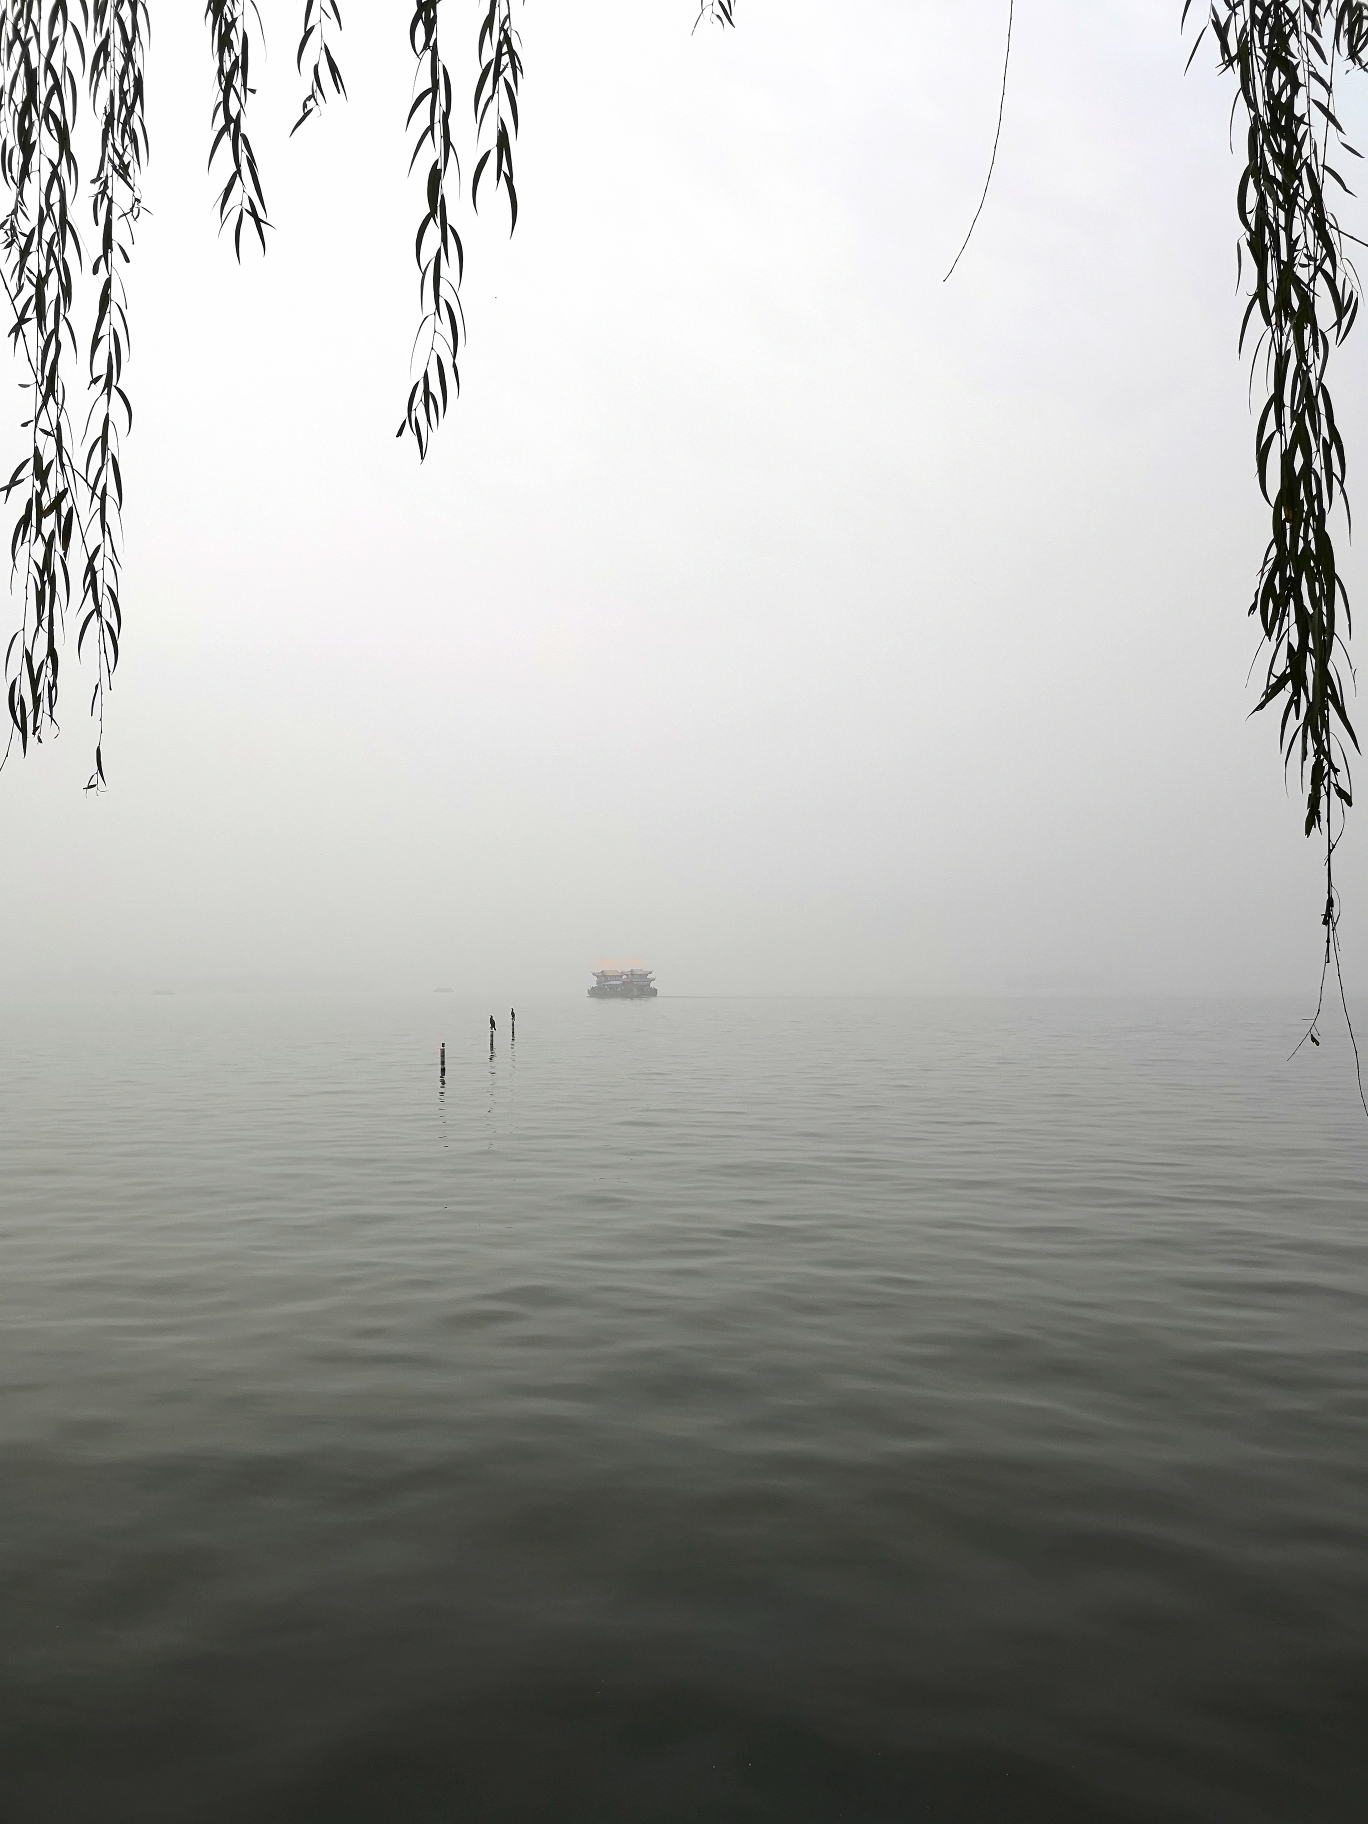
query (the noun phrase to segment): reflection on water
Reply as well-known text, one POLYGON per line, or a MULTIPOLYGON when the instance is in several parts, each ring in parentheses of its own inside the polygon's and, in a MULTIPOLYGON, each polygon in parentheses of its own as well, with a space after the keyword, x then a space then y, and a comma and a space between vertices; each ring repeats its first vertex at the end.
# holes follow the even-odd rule
POLYGON ((1310 1069, 1284 1064, 1297 1010, 1249 1004, 530 1002, 522 1056, 481 1043, 486 1010, 442 1003, 451 1054, 432 1123, 432 1004, 216 1001, 184 995, 23 1013, 0 1033, 0 1605, 0 1818, 9 1819, 887 1818, 1358 1818, 1368 1765, 1368 1367, 1365 1130, 1332 1035, 1310 1069))

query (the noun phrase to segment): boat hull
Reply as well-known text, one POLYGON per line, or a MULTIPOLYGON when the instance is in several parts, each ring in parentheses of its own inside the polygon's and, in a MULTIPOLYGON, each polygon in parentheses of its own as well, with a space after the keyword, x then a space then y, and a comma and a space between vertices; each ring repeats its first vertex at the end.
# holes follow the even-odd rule
POLYGON ((634 985, 612 986, 596 986, 586 990, 590 998, 609 999, 633 999, 656 998, 658 991, 653 985, 644 987, 634 985))

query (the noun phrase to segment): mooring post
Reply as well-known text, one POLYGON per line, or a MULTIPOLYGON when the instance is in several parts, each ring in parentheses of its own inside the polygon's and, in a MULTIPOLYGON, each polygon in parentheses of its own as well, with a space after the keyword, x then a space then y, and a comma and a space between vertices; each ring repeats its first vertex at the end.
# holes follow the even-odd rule
POLYGON ((440 1048, 440 1080, 444 1083, 446 1071, 445 1042, 442 1040, 440 1048))

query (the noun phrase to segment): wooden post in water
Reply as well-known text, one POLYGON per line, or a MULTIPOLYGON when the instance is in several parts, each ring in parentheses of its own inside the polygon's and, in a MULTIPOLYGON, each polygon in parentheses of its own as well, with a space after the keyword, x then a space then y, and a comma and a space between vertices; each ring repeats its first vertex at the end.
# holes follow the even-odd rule
POLYGON ((440 1082, 444 1085, 446 1070, 445 1047, 445 1042, 442 1040, 440 1048, 440 1082))

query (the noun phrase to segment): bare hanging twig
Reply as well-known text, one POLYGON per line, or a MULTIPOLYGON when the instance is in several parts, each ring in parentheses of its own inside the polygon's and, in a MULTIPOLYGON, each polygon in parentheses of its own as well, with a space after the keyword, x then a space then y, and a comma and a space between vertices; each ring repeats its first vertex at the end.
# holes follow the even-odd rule
POLYGON ((998 117, 989 168, 982 195, 964 240, 942 283, 947 283, 952 276, 969 244, 985 205, 995 168, 1002 131, 1011 55, 1012 33, 1014 18, 1014 0, 1009 0, 1009 14, 998 117))
POLYGON ((1368 1097, 1365 1093, 1360 1054, 1349 1011, 1342 973, 1342 961, 1338 939, 1340 908, 1333 877, 1333 858, 1344 831, 1343 809, 1340 836, 1332 838, 1328 808, 1325 820, 1326 842, 1326 902, 1322 922, 1325 932, 1324 958, 1315 1012, 1288 1060, 1292 1061, 1308 1040, 1314 1048, 1320 1045, 1319 1021, 1322 1013, 1325 988, 1332 959, 1335 967, 1341 1002, 1355 1060, 1357 1088, 1364 1111, 1368 1116, 1368 1097))

